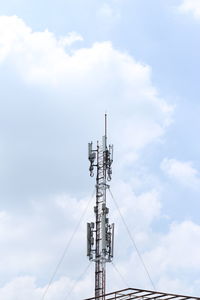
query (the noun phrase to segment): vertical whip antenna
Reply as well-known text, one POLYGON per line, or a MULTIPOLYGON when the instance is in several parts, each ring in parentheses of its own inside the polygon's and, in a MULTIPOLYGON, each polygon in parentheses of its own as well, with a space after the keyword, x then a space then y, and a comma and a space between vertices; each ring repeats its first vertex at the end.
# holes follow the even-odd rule
POLYGON ((107 148, 107 114, 105 114, 105 134, 102 139, 102 143, 97 142, 97 146, 94 150, 92 142, 88 144, 88 158, 90 162, 89 172, 90 170, 90 176, 94 177, 94 168, 96 168, 96 204, 94 208, 95 218, 95 222, 87 223, 87 255, 91 261, 95 262, 95 298, 98 298, 98 300, 105 300, 106 286, 106 263, 111 262, 113 258, 114 246, 114 224, 109 224, 109 217, 108 219, 109 210, 106 205, 106 196, 107 190, 110 186, 106 182, 111 180, 112 170, 111 166, 113 162, 113 145, 109 145, 107 148))
POLYGON ((105 112, 105 142, 107 148, 107 115, 105 112))

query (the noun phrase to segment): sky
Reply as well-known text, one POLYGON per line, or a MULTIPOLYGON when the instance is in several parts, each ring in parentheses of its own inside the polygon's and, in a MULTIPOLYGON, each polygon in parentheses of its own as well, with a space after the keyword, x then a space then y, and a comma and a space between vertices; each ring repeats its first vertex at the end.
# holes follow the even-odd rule
MULTIPOLYGON (((199 219, 200 203, 200 144, 199 140, 200 90, 199 80, 200 76, 200 0, 64 0, 25 0, 9 0, 0 2, 0 259, 0 298, 4 300, 76 300, 94 296, 94 263, 89 264, 86 254, 86 223, 94 220, 93 208, 95 204, 94 191, 95 179, 89 177, 87 154, 87 142, 101 140, 104 129, 104 113, 108 113, 108 137, 114 148, 113 177, 111 183, 111 190, 131 233, 156 289, 160 291, 200 296, 200 223, 199 219)), ((151 283, 135 248, 129 237, 112 198, 108 195, 107 205, 110 209, 110 223, 115 222, 115 247, 113 264, 107 264, 107 292, 128 287, 152 289, 151 283)))

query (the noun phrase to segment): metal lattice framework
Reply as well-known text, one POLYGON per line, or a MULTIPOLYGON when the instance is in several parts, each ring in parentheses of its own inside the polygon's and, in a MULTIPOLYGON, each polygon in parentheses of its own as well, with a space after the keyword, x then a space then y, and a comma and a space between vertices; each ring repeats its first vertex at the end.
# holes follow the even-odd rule
MULTIPOLYGON (((200 300, 200 297, 188 296, 175 294, 159 292, 157 291, 145 290, 133 288, 129 288, 121 290, 120 290, 110 293, 105 294, 104 297, 105 300, 129 300, 133 299, 138 300, 172 300, 170 299, 177 300, 200 300)), ((92 298, 88 298, 84 300, 98 300, 101 298, 99 297, 94 297, 92 298)))

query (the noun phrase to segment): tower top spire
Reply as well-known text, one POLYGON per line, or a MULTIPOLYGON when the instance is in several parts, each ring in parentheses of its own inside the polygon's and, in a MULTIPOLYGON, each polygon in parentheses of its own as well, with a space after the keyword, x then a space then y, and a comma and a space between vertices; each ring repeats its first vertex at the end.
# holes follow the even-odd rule
POLYGON ((104 131, 105 129, 105 149, 107 149, 107 113, 105 113, 105 124, 104 127, 105 125, 104 131))

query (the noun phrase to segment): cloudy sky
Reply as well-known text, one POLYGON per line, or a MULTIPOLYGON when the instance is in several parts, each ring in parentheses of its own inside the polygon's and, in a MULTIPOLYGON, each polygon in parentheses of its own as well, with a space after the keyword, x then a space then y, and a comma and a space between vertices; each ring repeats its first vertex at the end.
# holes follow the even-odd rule
MULTIPOLYGON (((169 292, 190 294, 200 296, 200 223, 199 218, 200 202, 200 100, 200 0, 56 0, 9 0, 0 2, 0 300, 77 300, 94 295, 94 264, 88 265, 86 254, 86 222, 94 221, 93 210, 95 198, 91 199, 95 181, 89 177, 87 155, 87 142, 100 139, 103 133, 103 121, 105 110, 109 116, 109 141, 114 144, 114 162, 111 189, 132 234, 156 289, 169 292)), ((110 221, 116 224, 114 265, 107 265, 108 291, 129 287, 152 289, 151 283, 121 220, 112 198, 108 196, 108 205, 110 209, 110 221)))

